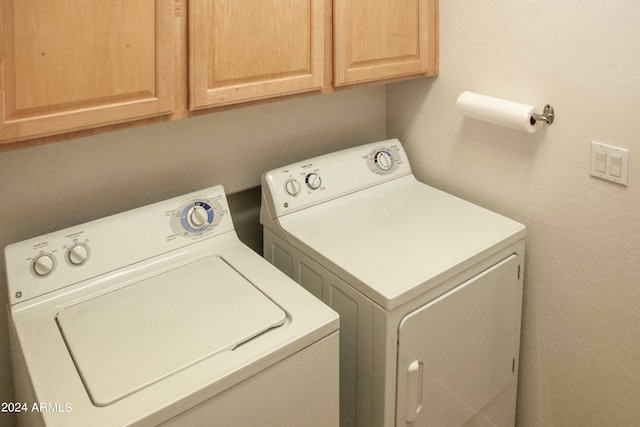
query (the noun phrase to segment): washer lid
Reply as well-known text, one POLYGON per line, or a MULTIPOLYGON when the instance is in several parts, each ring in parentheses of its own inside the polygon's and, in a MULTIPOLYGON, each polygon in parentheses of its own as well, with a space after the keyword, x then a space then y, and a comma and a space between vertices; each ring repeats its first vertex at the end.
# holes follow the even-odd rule
POLYGON ((283 324, 286 316, 284 311, 220 258, 211 256, 136 282, 114 291, 63 309, 57 316, 57 321, 67 346, 94 405, 106 406, 217 353, 228 351, 269 329, 283 324))

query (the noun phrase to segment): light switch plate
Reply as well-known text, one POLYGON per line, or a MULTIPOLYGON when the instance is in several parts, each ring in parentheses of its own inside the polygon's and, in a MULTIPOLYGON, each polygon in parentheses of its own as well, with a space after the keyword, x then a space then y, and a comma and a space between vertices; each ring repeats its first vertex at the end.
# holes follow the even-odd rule
POLYGON ((617 147, 593 141, 591 147, 591 175, 595 177, 614 182, 626 186, 628 185, 628 166, 629 150, 624 148, 617 147))

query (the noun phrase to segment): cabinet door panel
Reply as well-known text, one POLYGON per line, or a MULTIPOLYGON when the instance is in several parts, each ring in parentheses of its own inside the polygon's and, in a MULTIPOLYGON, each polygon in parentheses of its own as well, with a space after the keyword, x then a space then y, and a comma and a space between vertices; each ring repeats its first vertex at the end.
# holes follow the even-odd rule
POLYGON ((4 0, 1 7, 4 69, 3 74, 4 90, 2 140, 17 140, 171 113, 174 107, 174 39, 175 35, 173 21, 174 7, 173 0, 4 0))
POLYGON ((323 81, 324 35, 324 0, 192 0, 190 20, 190 107, 194 109, 215 105, 223 105, 276 96, 321 89, 323 81))
POLYGON ((334 0, 334 24, 335 86, 343 85, 421 73, 436 74, 436 44, 437 0, 410 0, 400 1, 378 0, 334 0))

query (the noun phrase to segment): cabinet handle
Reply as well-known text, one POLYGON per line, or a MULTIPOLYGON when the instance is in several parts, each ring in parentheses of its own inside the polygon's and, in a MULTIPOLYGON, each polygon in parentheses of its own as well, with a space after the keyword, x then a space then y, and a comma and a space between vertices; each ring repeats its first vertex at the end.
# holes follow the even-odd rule
POLYGON ((415 360, 409 365, 407 370, 406 419, 406 423, 413 423, 416 419, 418 414, 422 408, 422 388, 423 364, 417 360, 415 360))

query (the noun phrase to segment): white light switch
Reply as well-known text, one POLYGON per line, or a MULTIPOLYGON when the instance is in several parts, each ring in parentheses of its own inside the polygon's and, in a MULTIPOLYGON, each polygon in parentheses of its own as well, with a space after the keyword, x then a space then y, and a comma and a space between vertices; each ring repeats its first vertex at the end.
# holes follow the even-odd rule
POLYGON ((606 170, 607 156, 606 152, 600 151, 596 151, 596 163, 595 168, 597 172, 602 173, 606 173, 606 170))
POLYGON ((627 186, 628 184, 628 160, 629 150, 622 148, 608 145, 593 141, 591 153, 591 175, 603 179, 627 186))
POLYGON ((610 166, 611 164, 610 174, 616 178, 620 178, 622 175, 622 157, 616 155, 612 155, 614 156, 611 156, 611 161, 610 166))

